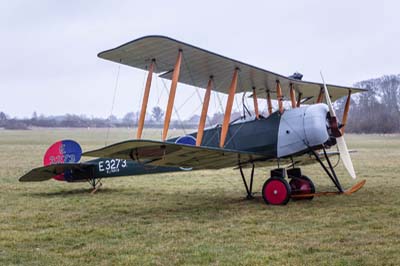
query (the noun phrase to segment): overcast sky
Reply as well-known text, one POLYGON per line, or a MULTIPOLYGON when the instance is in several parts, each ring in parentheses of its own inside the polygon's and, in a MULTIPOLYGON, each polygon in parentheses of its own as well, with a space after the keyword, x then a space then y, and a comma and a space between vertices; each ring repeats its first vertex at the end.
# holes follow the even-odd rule
MULTIPOLYGON (((0 109, 11 116, 30 117, 34 111, 48 115, 58 115, 68 113, 107 117, 111 112, 113 94, 118 70, 118 64, 97 58, 97 53, 145 35, 165 35, 280 74, 289 75, 296 71, 304 73, 304 80, 320 82, 319 71, 323 70, 327 82, 332 84, 349 85, 361 80, 377 77, 386 74, 398 74, 400 58, 400 4, 396 1, 282 1, 171 1, 20 1, 0 1, 0 30, 1 34, 0 49, 0 109)), ((113 114, 120 116, 131 111, 138 111, 143 88, 144 72, 133 68, 121 66, 113 114)), ((159 80, 152 92, 150 107, 160 104, 162 108, 167 96, 159 80)), ((193 90, 183 86, 178 88, 178 94, 186 97, 177 97, 176 107, 182 105, 193 90)), ((189 112, 195 112, 200 103, 196 96, 181 110, 185 118, 189 112)))

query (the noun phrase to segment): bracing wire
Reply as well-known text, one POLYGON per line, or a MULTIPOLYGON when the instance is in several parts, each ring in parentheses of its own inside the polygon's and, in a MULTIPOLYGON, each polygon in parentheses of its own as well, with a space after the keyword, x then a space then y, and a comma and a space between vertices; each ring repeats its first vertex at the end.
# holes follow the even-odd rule
POLYGON ((119 80, 121 64, 118 65, 116 80, 115 81, 114 91, 113 95, 111 108, 110 111, 109 122, 108 127, 106 133, 105 146, 107 145, 108 141, 109 134, 111 125, 111 119, 110 119, 113 113, 115 101, 117 89, 119 84, 119 80))
POLYGON ((224 145, 225 146, 227 146, 234 138, 244 125, 246 123, 242 123, 236 130, 232 136, 228 139, 224 145))
MULTIPOLYGON (((156 79, 155 80, 156 88, 158 95, 158 97, 157 101, 156 106, 159 106, 160 101, 162 93, 162 90, 160 88, 158 80, 159 80, 159 79, 158 75, 156 79)), ((162 130, 160 133, 160 136, 162 136, 162 130)))
MULTIPOLYGON (((183 130, 185 135, 187 134, 186 130, 181 119, 179 115, 179 113, 175 106, 173 106, 174 112, 177 117, 182 129, 183 130)), ((162 78, 162 83, 166 92, 167 92, 168 95, 169 93, 169 91, 163 79, 162 78)))
MULTIPOLYGON (((185 66, 189 73, 189 75, 193 84, 195 85, 195 92, 197 95, 199 99, 201 104, 203 104, 203 101, 199 92, 198 87, 194 80, 191 70, 189 67, 188 63, 187 62, 185 54, 183 52, 183 58, 185 66)), ((211 126, 210 121, 209 122, 207 118, 206 120, 210 127, 211 126)))
MULTIPOLYGON (((235 94, 235 101, 236 107, 238 112, 240 113, 240 105, 236 96, 235 94)), ((238 84, 240 88, 241 82, 240 73, 239 75, 238 73, 238 84)))
MULTIPOLYGON (((140 96, 138 100, 139 104, 138 105, 138 110, 135 112, 137 112, 135 116, 135 113, 134 116, 136 119, 136 125, 138 125, 139 121, 139 116, 137 114, 140 114, 141 105, 144 93, 144 89, 142 89, 140 93, 140 96)), ((146 72, 144 72, 142 84, 142 88, 145 88, 146 78, 146 72)), ((135 128, 135 121, 133 121, 132 129, 134 130, 135 128)), ((147 70, 147 67, 146 68, 147 70)))
POLYGON ((217 97, 220 109, 221 109, 221 112, 223 115, 224 111, 224 110, 220 96, 220 95, 217 91, 216 93, 217 97))
MULTIPOLYGON (((157 78, 155 80, 158 95, 157 96, 157 101, 156 106, 159 106, 160 102, 163 92, 164 91, 160 89, 159 82, 159 78, 157 75, 157 78)), ((156 61, 155 65, 156 69, 158 66, 156 61)))

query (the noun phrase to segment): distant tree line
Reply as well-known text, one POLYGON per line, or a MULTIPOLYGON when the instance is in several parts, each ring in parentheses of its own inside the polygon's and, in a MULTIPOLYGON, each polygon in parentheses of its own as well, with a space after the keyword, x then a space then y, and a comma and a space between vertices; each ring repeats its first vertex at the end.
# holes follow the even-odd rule
MULTIPOLYGON (((91 118, 84 115, 79 115, 69 114, 58 116, 52 116, 38 115, 34 111, 31 118, 24 118, 20 119, 16 118, 10 118, 5 112, 0 112, 0 128, 9 129, 28 129, 32 127, 55 127, 78 128, 95 128, 118 127, 133 127, 137 126, 139 116, 139 112, 130 112, 119 118, 113 115, 112 115, 107 118, 99 118, 93 117, 91 118)), ((152 112, 146 115, 145 126, 148 128, 158 128, 163 126, 164 112, 160 107, 156 106, 150 111, 152 112)), ((172 120, 170 126, 176 128, 182 128, 180 127, 188 128, 197 127, 200 118, 196 114, 189 119, 182 121, 176 120, 172 120)))
MULTIPOLYGON (((391 133, 400 132, 400 75, 392 75, 379 78, 362 81, 353 85, 357 87, 368 89, 367 92, 352 95, 349 116, 346 127, 346 132, 361 133, 391 133)), ((35 111, 30 118, 20 119, 14 118, 10 118, 5 112, 0 112, 0 128, 11 129, 28 129, 32 127, 70 127, 74 128, 91 127, 97 128, 112 127, 136 127, 138 122, 139 116, 139 112, 130 112, 120 118, 112 115, 107 118, 90 118, 84 115, 80 115, 68 114, 60 116, 50 116, 38 115, 35 111)), ((164 112, 160 107, 157 106, 152 108, 151 113, 147 114, 145 124, 146 128, 159 128, 163 126, 164 112)), ((200 119, 200 115, 195 115, 185 120, 172 120, 170 124, 171 128, 197 128, 200 119)), ((207 126, 215 125, 222 122, 223 118, 223 113, 217 112, 207 118, 207 126)), ((334 103, 340 120, 342 116, 346 100, 346 96, 334 103)), ((232 114, 232 120, 239 118, 241 115, 240 111, 232 114)))
MULTIPOLYGON (((400 75, 390 75, 358 82, 353 86, 368 89, 368 91, 363 93, 359 93, 352 96, 351 101, 349 116, 346 127, 346 132, 361 133, 395 133, 400 132, 400 75)), ((346 97, 344 97, 336 102, 336 108, 338 109, 339 119, 341 118, 343 113, 346 97)))

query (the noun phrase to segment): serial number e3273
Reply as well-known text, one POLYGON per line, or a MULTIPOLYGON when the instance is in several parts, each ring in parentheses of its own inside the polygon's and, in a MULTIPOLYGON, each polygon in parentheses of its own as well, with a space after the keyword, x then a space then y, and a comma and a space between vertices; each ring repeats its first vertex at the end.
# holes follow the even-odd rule
POLYGON ((99 172, 106 172, 107 174, 112 173, 116 173, 120 171, 120 169, 128 167, 127 166, 127 162, 126 160, 116 159, 109 159, 105 160, 100 160, 98 163, 98 168, 99 172))

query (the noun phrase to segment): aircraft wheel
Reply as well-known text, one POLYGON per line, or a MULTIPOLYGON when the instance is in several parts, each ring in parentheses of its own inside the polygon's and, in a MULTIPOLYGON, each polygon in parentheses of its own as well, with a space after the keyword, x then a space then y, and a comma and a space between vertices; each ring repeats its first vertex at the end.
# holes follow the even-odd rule
POLYGON ((267 179, 263 186, 262 191, 262 195, 264 200, 267 204, 276 205, 286 205, 288 202, 290 198, 291 193, 291 189, 288 183, 285 179, 276 177, 272 177, 268 179, 267 179))
MULTIPOLYGON (((309 194, 315 193, 315 187, 311 179, 306 176, 302 175, 301 177, 293 177, 289 183, 289 184, 291 188, 292 195, 296 195, 309 194)), ((309 196, 311 197, 299 198, 295 198, 292 200, 311 200, 315 197, 313 196, 309 196)))

